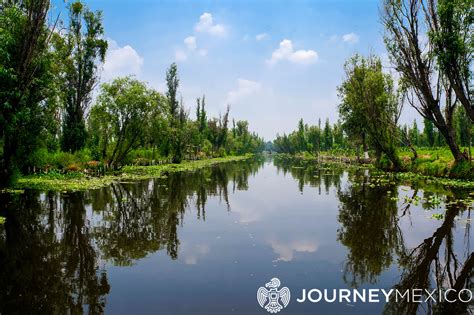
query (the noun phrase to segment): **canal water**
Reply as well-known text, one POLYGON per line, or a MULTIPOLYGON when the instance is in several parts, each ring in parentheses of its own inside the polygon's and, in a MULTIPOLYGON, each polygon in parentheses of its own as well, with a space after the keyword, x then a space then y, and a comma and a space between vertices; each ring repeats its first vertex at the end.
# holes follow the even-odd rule
POLYGON ((332 289, 423 289, 472 288, 472 268, 474 261, 471 245, 470 218, 473 191, 443 187, 433 182, 403 182, 385 173, 369 169, 308 165, 269 159, 257 160, 227 163, 191 172, 170 174, 165 178, 133 182, 117 182, 106 188, 74 193, 26 191, 22 194, 0 194, 1 214, 7 220, 0 227, 0 313, 51 314, 105 313, 110 314, 269 314, 257 303, 257 290, 275 277, 291 291, 291 300, 281 314, 415 314, 452 312, 459 313, 470 311, 468 304, 425 303, 340 301, 298 302, 304 289, 327 289, 332 296, 332 289))

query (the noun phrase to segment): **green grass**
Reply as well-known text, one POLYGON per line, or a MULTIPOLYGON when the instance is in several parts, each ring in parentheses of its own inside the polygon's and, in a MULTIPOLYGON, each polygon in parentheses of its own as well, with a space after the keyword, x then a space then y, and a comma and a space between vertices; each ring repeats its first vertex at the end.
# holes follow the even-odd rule
MULTIPOLYGON (((407 148, 399 149, 399 156, 402 161, 404 171, 396 174, 402 179, 417 180, 421 179, 429 181, 436 181, 444 186, 474 188, 474 163, 465 162, 461 164, 455 165, 451 151, 447 148, 417 148, 418 158, 413 161, 413 153, 407 148)), ((293 160, 302 163, 317 163, 317 157, 309 154, 303 154, 299 153, 294 155, 288 154, 276 154, 275 157, 281 160, 293 160)), ((334 161, 327 161, 324 163, 337 163, 337 157, 350 157, 345 155, 338 156, 331 152, 320 152, 324 156, 335 156, 334 161)), ((472 154, 474 157, 474 149, 471 149, 472 154)), ((341 162, 345 163, 343 158, 341 162)))
MULTIPOLYGON (((474 180, 474 164, 466 162, 466 163, 455 165, 453 157, 449 149, 447 148, 417 148, 418 158, 413 161, 413 153, 410 151, 401 150, 399 154, 405 169, 412 172, 434 177, 445 177, 463 179, 474 180)), ((474 150, 471 149, 471 154, 474 154, 474 150)))
POLYGON ((27 176, 20 178, 14 188, 15 190, 28 189, 35 189, 47 191, 74 191, 96 189, 110 185, 113 181, 136 180, 140 180, 165 176, 169 173, 191 171, 211 166, 220 163, 243 160, 251 158, 254 155, 249 154, 242 156, 233 156, 193 161, 184 161, 180 164, 166 164, 150 166, 124 166, 121 170, 98 177, 90 176, 81 172, 74 172, 60 173, 56 171, 51 171, 47 173, 27 176))

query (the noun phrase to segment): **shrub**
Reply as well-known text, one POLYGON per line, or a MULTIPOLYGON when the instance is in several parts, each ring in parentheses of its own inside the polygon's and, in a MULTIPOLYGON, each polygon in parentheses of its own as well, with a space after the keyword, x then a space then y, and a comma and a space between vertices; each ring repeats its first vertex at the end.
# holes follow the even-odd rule
POLYGON ((29 156, 26 165, 30 166, 28 167, 33 167, 37 169, 45 169, 51 162, 51 155, 46 148, 41 148, 37 150, 36 150, 30 155, 29 156))
POLYGON ((76 162, 76 158, 72 153, 59 151, 61 152, 59 152, 55 153, 52 160, 54 166, 58 169, 64 169, 68 166, 75 163, 76 162))
POLYGON ((456 164, 451 168, 450 173, 450 177, 460 178, 469 179, 474 179, 474 169, 473 165, 469 162, 468 161, 464 161, 456 164))

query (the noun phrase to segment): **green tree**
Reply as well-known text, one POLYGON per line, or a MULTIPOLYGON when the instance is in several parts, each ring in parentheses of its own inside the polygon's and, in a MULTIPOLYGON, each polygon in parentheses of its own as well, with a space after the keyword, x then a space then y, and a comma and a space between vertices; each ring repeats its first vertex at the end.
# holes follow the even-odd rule
POLYGON ((455 112, 453 120, 454 120, 454 126, 455 124, 457 138, 461 146, 462 146, 466 147, 470 145, 472 132, 471 130, 472 128, 472 124, 469 119, 469 118, 466 114, 465 109, 462 107, 458 107, 455 112))
POLYGON ((306 133, 305 126, 302 118, 298 123, 298 128, 296 136, 296 140, 297 142, 296 146, 296 150, 300 152, 303 152, 307 150, 307 146, 306 133))
POLYGON ((50 6, 49 1, 3 1, 0 5, 0 142, 2 146, 0 165, 0 186, 6 186, 14 182, 20 171, 25 170, 27 157, 37 148, 42 131, 48 118, 47 113, 44 109, 46 99, 51 96, 54 76, 54 53, 49 47, 49 43, 54 27, 48 28, 47 19, 50 6))
POLYGON ((390 75, 383 73, 380 59, 374 56, 364 57, 355 54, 345 65, 346 78, 339 88, 339 96, 342 102, 339 106, 339 110, 343 124, 350 134, 355 134, 360 133, 358 137, 363 138, 367 135, 371 145, 375 149, 378 161, 380 161, 383 154, 390 160, 394 169, 400 169, 401 165, 396 148, 398 135, 397 134, 397 122, 400 110, 398 104, 397 96, 394 91, 393 81, 390 75))
POLYGON ((167 87, 166 96, 168 100, 169 112, 170 118, 173 126, 177 124, 179 119, 179 102, 177 96, 178 89, 179 85, 179 76, 177 67, 176 63, 172 63, 167 71, 166 76, 167 87))
POLYGON ((198 110, 196 111, 200 114, 197 117, 197 121, 199 126, 199 130, 205 137, 205 133, 207 128, 207 114, 205 108, 205 94, 201 99, 197 98, 197 106, 198 110))
POLYGON ((345 146, 344 135, 342 127, 340 123, 338 123, 333 126, 333 130, 334 144, 335 145, 339 148, 341 148, 345 146))
POLYGON ((424 119, 424 127, 423 132, 426 143, 427 146, 432 147, 434 146, 435 140, 435 135, 433 123, 429 120, 428 119, 424 119))
POLYGON ((411 143, 416 146, 419 146, 419 131, 417 126, 416 119, 415 121, 414 119, 412 128, 410 130, 409 134, 411 143))
POLYGON ((459 101, 463 106, 466 114, 470 119, 474 123, 474 107, 472 104, 472 67, 474 48, 474 37, 473 33, 474 13, 472 1, 468 0, 439 0, 437 1, 426 1, 429 10, 425 10, 426 18, 428 22, 429 30, 429 37, 433 52, 442 74, 447 78, 452 87, 459 101))
POLYGON ((319 152, 321 149, 321 131, 319 127, 317 126, 310 126, 307 132, 308 146, 310 146, 313 153, 319 152))
MULTIPOLYGON (((338 110, 342 128, 348 137, 349 141, 356 144, 357 148, 361 145, 363 146, 364 158, 368 158, 368 144, 367 139, 368 135, 368 123, 364 105, 361 101, 362 93, 361 79, 355 78, 355 73, 353 74, 353 83, 339 86, 338 89, 338 96, 341 101, 338 106, 338 110)), ((346 63, 345 67, 346 69, 346 75, 349 76, 351 71, 350 64, 356 62, 353 60, 346 63)))
MULTIPOLYGON (((432 121, 444 138, 452 153, 456 163, 467 161, 467 156, 462 153, 457 142, 452 119, 456 105, 456 98, 453 94, 454 85, 445 83, 443 67, 434 67, 436 54, 432 53, 433 44, 423 39, 423 35, 427 36, 422 22, 423 16, 427 11, 425 1, 415 0, 383 0, 382 10, 382 20, 385 27, 385 44, 390 58, 396 69, 401 75, 403 84, 407 90, 407 99, 411 106, 415 108, 422 117, 432 121)), ((446 36, 454 36, 455 41, 455 30, 449 30, 446 36)))
POLYGON ((154 91, 146 87, 144 83, 130 77, 116 78, 112 83, 104 83, 101 87, 101 91, 98 97, 97 104, 91 111, 91 120, 95 120, 99 123, 103 135, 112 140, 106 143, 104 148, 109 166, 113 168, 119 168, 131 150, 138 148, 143 142, 147 127, 147 119, 159 104, 159 95, 154 91))
POLYGON ((332 149, 333 143, 333 139, 332 130, 329 121, 329 119, 326 119, 323 135, 324 146, 324 150, 328 150, 332 149))
POLYGON ((168 103, 168 107, 170 124, 170 140, 169 138, 171 158, 173 163, 181 163, 184 157, 185 144, 183 127, 186 120, 186 115, 182 103, 178 102, 177 96, 179 84, 179 76, 176 63, 172 63, 167 72, 166 76, 167 88, 166 95, 168 103))
POLYGON ((84 119, 85 112, 90 104, 93 90, 98 80, 98 75, 97 71, 100 64, 104 62, 107 45, 107 41, 103 39, 104 31, 102 23, 102 13, 99 11, 95 13, 91 11, 80 1, 75 1, 69 7, 69 20, 68 31, 64 39, 64 44, 60 48, 63 53, 64 63, 64 82, 65 108, 62 139, 61 146, 64 151, 69 151, 73 152, 82 149, 86 142, 86 131, 84 119))

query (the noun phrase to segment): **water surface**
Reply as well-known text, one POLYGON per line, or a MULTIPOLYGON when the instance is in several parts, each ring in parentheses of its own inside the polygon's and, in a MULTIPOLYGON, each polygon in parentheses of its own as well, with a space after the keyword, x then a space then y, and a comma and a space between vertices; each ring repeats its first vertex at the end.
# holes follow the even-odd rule
MULTIPOLYGON (((472 192, 424 184, 405 185, 374 171, 328 167, 307 167, 269 160, 256 160, 222 164, 193 172, 171 174, 166 178, 135 182, 114 183, 110 187, 83 192, 63 193, 28 191, 19 195, 0 195, 1 213, 7 220, 0 230, 0 314, 29 313, 188 314, 266 314, 257 303, 255 290, 276 276, 293 292, 292 302, 281 314, 378 314, 384 311, 401 314, 428 313, 447 305, 363 303, 295 303, 302 288, 426 288, 451 287, 459 283, 469 286, 474 259, 470 245, 470 207, 457 201, 467 199, 472 192)), ((467 311, 465 304, 457 312, 467 311)))

